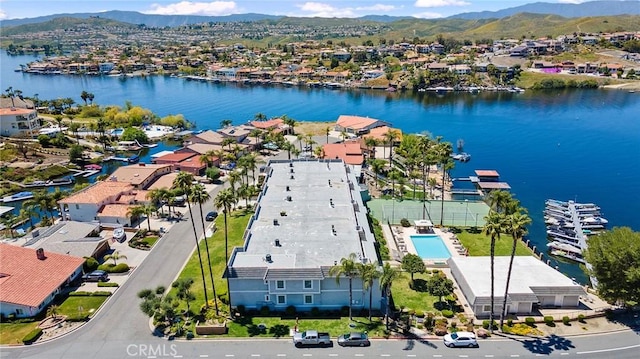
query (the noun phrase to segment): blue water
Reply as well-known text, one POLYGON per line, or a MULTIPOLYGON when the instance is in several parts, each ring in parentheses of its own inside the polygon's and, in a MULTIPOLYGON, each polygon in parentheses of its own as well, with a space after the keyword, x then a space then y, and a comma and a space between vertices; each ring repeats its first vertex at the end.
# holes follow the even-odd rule
MULTIPOLYGON (((460 137, 465 143, 464 150, 473 156, 469 163, 457 163, 452 172, 453 177, 469 176, 476 169, 496 169, 504 180, 510 184, 515 195, 528 210, 533 221, 528 238, 540 248, 547 243, 542 213, 545 199, 573 200, 598 203, 611 226, 628 226, 640 231, 640 147, 640 94, 617 90, 527 91, 523 94, 497 93, 435 95, 430 93, 413 93, 356 90, 352 91, 217 84, 166 77, 130 78, 32 75, 13 72, 13 69, 34 59, 28 56, 10 57, 0 51, 2 89, 11 86, 29 96, 36 94, 42 99, 70 97, 81 104, 80 94, 83 90, 93 93, 97 104, 124 106, 126 101, 149 109, 160 116, 181 113, 201 129, 218 128, 222 119, 231 119, 236 125, 251 120, 259 112, 271 117, 285 114, 299 121, 334 121, 342 114, 367 116, 388 121, 405 132, 429 132, 455 144, 460 137)), ((561 270, 577 277, 581 271, 574 265, 560 263, 561 270)))
POLYGON ((440 236, 436 235, 411 235, 410 238, 416 250, 418 255, 423 259, 447 259, 451 257, 451 254, 440 236))

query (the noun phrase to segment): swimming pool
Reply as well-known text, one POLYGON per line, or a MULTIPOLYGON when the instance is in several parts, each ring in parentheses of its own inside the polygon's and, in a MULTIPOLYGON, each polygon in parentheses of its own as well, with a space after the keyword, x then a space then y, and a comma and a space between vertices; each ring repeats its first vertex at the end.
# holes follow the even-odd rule
POLYGON ((416 250, 418 255, 423 259, 447 259, 451 257, 451 254, 440 236, 436 235, 411 235, 410 238, 416 250))

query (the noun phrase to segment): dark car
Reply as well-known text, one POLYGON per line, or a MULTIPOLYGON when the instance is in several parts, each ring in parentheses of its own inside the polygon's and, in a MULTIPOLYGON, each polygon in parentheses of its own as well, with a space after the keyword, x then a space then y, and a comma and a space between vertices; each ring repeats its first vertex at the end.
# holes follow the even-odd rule
POLYGON ((367 334, 358 332, 353 332, 345 334, 338 337, 338 344, 341 346, 360 346, 358 347, 370 346, 370 342, 368 338, 367 334))
POLYGON ((218 212, 214 211, 210 211, 212 212, 207 213, 206 218, 205 216, 206 221, 213 221, 218 216, 218 212))
POLYGON ((108 280, 108 273, 102 270, 95 270, 87 274, 83 275, 82 279, 85 281, 90 282, 104 282, 108 280))

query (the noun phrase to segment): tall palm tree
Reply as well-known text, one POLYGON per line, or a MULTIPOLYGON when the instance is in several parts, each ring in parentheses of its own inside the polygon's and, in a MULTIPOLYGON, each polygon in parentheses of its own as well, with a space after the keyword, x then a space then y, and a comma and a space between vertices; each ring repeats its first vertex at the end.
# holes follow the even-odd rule
POLYGON ((373 159, 370 163, 371 169, 374 173, 375 177, 375 183, 377 189, 378 187, 378 177, 385 165, 385 161, 381 159, 373 159))
POLYGON ((397 280, 401 275, 400 271, 396 268, 392 267, 388 262, 383 266, 379 284, 385 298, 386 309, 385 311, 386 329, 389 330, 389 314, 391 293, 391 289, 393 282, 397 280))
MULTIPOLYGON (((138 206, 133 206, 128 208, 127 212, 127 216, 132 217, 132 223, 134 219, 137 220, 139 219, 141 215, 145 214, 145 209, 143 205, 136 205, 138 206)), ((139 220, 138 222, 138 228, 140 225, 139 220)))
POLYGON ((368 318, 371 322, 372 312, 372 303, 373 285, 375 280, 380 277, 381 274, 376 263, 370 262, 371 263, 361 264, 358 266, 359 274, 363 282, 363 289, 368 290, 369 294, 369 312, 368 318))
POLYGON ((343 258, 340 260, 340 264, 334 266, 330 268, 329 273, 330 276, 335 276, 337 285, 339 285, 340 277, 343 276, 347 277, 349 281, 349 319, 352 320, 352 308, 353 296, 352 289, 353 283, 352 285, 353 278, 357 277, 358 273, 358 267, 357 258, 355 253, 351 253, 348 258, 343 258))
POLYGON ((444 222, 444 200, 445 184, 446 176, 447 172, 453 168, 454 164, 450 157, 452 151, 452 147, 451 143, 447 142, 441 142, 436 145, 436 156, 441 166, 442 174, 442 189, 441 202, 440 225, 442 226, 444 222))
MULTIPOLYGON (((236 203, 236 197, 232 189, 228 188, 221 191, 217 195, 214 200, 214 207, 223 209, 224 221, 225 247, 225 266, 228 270, 229 255, 228 246, 228 215, 232 206, 236 203)), ((227 278, 227 294, 229 298, 229 304, 231 303, 229 281, 227 278)))
POLYGON ((370 155, 371 154, 370 158, 375 158, 375 148, 378 144, 378 140, 376 138, 372 137, 365 137, 364 141, 365 145, 369 151, 370 155))
POLYGON ((383 135, 384 137, 384 143, 388 145, 389 147, 390 152, 389 157, 389 165, 392 166, 392 161, 393 147, 395 140, 396 140, 400 137, 397 131, 395 130, 390 129, 383 135))
POLYGON ((208 243, 208 239, 206 235, 206 231, 203 210, 203 203, 206 203, 211 197, 203 185, 198 184, 192 188, 190 195, 192 203, 198 203, 204 237, 204 242, 207 255, 207 260, 211 284, 216 315, 219 315, 219 309, 217 301, 217 295, 214 281, 212 265, 208 243))
POLYGON ((326 144, 330 143, 329 142, 329 136, 331 129, 331 128, 327 126, 324 130, 324 132, 326 136, 326 144))
POLYGON ((199 241, 196 229, 191 206, 191 202, 189 196, 194 179, 193 175, 187 172, 181 171, 176 177, 173 182, 174 186, 182 190, 185 195, 186 200, 188 207, 190 217, 194 236, 196 243, 196 247, 200 266, 205 299, 205 307, 208 308, 209 303, 205 278, 205 274, 200 249, 199 241))
POLYGON ((494 268, 495 250, 495 246, 496 242, 500 237, 501 232, 504 230, 504 223, 505 223, 503 214, 492 211, 485 217, 485 224, 482 230, 482 234, 490 236, 491 239, 490 244, 490 262, 491 284, 491 288, 490 299, 491 305, 489 321, 489 329, 492 334, 493 331, 494 309, 494 300, 495 272, 494 268))
POLYGON ((501 190, 495 190, 490 192, 488 197, 489 203, 491 209, 497 212, 503 213, 508 206, 508 205, 512 200, 512 196, 510 192, 501 190))
POLYGON ((31 199, 24 202, 20 211, 22 215, 23 210, 24 211, 24 215, 29 217, 28 218, 30 223, 30 228, 35 228, 33 221, 33 217, 39 217, 39 212, 38 214, 37 208, 39 207, 37 203, 32 199, 31 199))
POLYGON ((504 318, 507 314, 506 307, 507 303, 507 299, 513 262, 515 255, 517 244, 527 233, 526 227, 531 223, 531 218, 525 213, 517 212, 506 216, 506 232, 511 235, 513 240, 512 243, 512 248, 510 256, 510 259, 505 287, 502 310, 500 318, 500 330, 502 330, 504 322, 504 318))
POLYGON ((233 191, 235 191, 237 182, 240 180, 241 180, 241 173, 236 170, 235 170, 228 172, 227 176, 230 187, 233 191))

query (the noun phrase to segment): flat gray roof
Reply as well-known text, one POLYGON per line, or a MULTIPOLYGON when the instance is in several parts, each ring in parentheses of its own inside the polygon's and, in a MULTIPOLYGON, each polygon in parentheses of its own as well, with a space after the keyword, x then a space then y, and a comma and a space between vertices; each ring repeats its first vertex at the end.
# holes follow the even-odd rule
MULTIPOLYGON (((546 288, 560 287, 564 288, 577 287, 577 292, 583 291, 582 287, 571 279, 532 256, 515 256, 510 280, 509 291, 510 296, 514 294, 533 294, 535 288, 548 287, 546 288)), ((450 257, 449 262, 453 262, 465 279, 470 288, 476 297, 489 297, 491 292, 490 271, 490 257, 450 257)), ((510 256, 495 256, 494 261, 495 286, 494 293, 497 298, 504 295, 506 280, 510 256)))
MULTIPOLYGON (((366 208, 361 200, 360 189, 352 170, 345 166, 343 160, 317 160, 290 160, 270 161, 265 172, 267 176, 258 204, 257 209, 245 232, 244 248, 236 248, 230 259, 230 267, 240 268, 245 267, 266 268, 268 272, 277 269, 291 269, 316 268, 332 266, 351 253, 355 253, 358 258, 377 262, 373 235, 370 231, 366 216, 366 208), (266 260, 269 254, 271 261, 266 260)), ((238 270, 234 276, 244 276, 238 270)))

